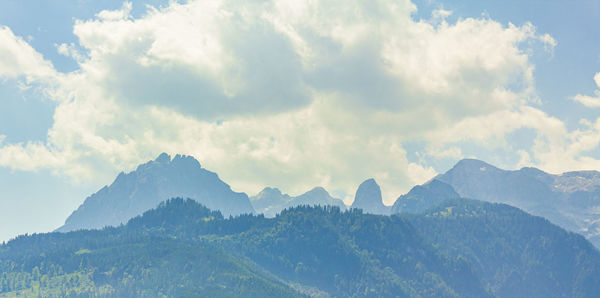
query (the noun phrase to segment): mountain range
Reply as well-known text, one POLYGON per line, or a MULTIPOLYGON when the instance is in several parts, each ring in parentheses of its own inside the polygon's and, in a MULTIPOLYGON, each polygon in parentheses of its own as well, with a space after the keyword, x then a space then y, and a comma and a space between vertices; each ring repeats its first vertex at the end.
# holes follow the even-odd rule
POLYGON ((556 175, 547 173, 535 168, 528 167, 511 171, 503 170, 481 161, 473 159, 465 159, 460 161, 451 169, 445 173, 438 176, 434 179, 447 183, 462 197, 471 198, 491 202, 505 203, 522 209, 532 214, 544 217, 556 224, 568 230, 582 234, 598 247, 600 247, 600 172, 594 171, 578 171, 568 172, 556 175))
POLYGON ((63 232, 74 230, 116 226, 154 207, 160 202, 173 197, 192 198, 211 209, 219 211, 226 216, 258 212, 270 218, 288 208, 303 205, 337 206, 343 210, 347 208, 360 209, 367 213, 385 215, 400 213, 419 213, 438 204, 447 199, 460 197, 508 204, 522 209, 534 215, 542 216, 563 228, 582 234, 600 248, 600 171, 579 171, 553 175, 534 168, 524 168, 513 171, 503 170, 479 160, 465 159, 458 162, 453 168, 422 185, 415 186, 406 194, 399 196, 392 207, 383 204, 380 187, 374 179, 367 179, 358 186, 352 206, 346 206, 342 200, 332 197, 323 187, 316 187, 305 193, 295 197, 283 193, 277 188, 266 187, 255 196, 249 197, 243 193, 235 192, 214 173, 202 168, 199 162, 190 156, 178 155, 172 158, 164 152, 154 160, 141 165, 133 172, 119 174, 113 183, 87 198, 82 205, 69 216, 63 226, 57 230, 63 232))
POLYGON ((600 173, 592 171, 570 172, 555 176, 534 168, 505 171, 478 160, 464 159, 448 171, 398 197, 392 207, 383 204, 380 187, 374 179, 368 179, 359 185, 352 205, 348 207, 319 186, 295 198, 269 186, 253 197, 234 191, 214 173, 202 168, 199 162, 190 156, 161 154, 154 160, 138 166, 134 172, 119 174, 113 183, 87 198, 57 232, 20 236, 0 246, 0 296, 97 297, 151 296, 340 297, 595 297, 600 291, 600 251, 576 231, 596 240, 600 173))
MULTIPOLYGON (((255 196, 249 197, 244 193, 234 192, 231 187, 219 178, 217 174, 202 168, 199 162, 191 156, 177 155, 172 158, 167 153, 162 153, 156 159, 140 165, 131 173, 120 173, 111 185, 104 187, 87 198, 66 220, 64 225, 56 231, 65 232, 82 229, 101 228, 105 226, 115 226, 126 223, 130 219, 154 207, 162 201, 175 197, 191 198, 213 210, 217 210, 226 216, 257 212, 269 217, 273 217, 284 209, 301 205, 318 206, 336 206, 344 210, 348 208, 342 200, 333 197, 322 187, 316 187, 303 194, 294 197, 283 193, 277 188, 266 187, 255 196)), ((367 212, 375 214, 389 214, 389 207, 383 205, 380 188, 372 178, 362 183, 357 191, 354 204, 350 208, 360 208, 367 212)))

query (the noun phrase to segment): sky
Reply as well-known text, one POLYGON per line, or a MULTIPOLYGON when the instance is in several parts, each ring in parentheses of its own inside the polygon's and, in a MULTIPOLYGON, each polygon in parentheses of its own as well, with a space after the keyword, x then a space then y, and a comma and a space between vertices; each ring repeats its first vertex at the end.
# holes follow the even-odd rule
POLYGON ((178 1, 48 0, 32 1, 4 0, 0 5, 0 242, 24 233, 48 232, 58 227, 85 198, 113 180, 120 171, 133 171, 137 165, 157 157, 162 152, 195 156, 204 167, 216 173, 234 189, 253 195, 268 185, 295 196, 319 185, 350 204, 359 183, 373 176, 381 186, 384 200, 389 206, 401 194, 447 170, 462 158, 477 158, 506 169, 534 166, 551 173, 600 168, 600 3, 596 1, 543 1, 331 0, 224 0, 178 1))

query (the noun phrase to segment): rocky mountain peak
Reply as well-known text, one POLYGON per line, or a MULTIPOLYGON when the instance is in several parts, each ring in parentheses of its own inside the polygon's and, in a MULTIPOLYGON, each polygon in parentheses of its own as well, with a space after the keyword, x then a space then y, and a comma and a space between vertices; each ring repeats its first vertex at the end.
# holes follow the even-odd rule
POLYGON ((160 154, 154 161, 158 163, 169 163, 171 160, 171 156, 164 152, 160 154))
POLYGON ((316 187, 298 196, 293 197, 287 194, 283 194, 279 189, 267 187, 255 196, 250 198, 254 208, 257 213, 261 213, 268 217, 273 217, 278 213, 287 208, 301 205, 316 206, 335 206, 340 207, 341 210, 347 210, 342 200, 331 197, 329 193, 322 187, 316 187))
POLYGON ((86 228, 99 228, 124 223, 131 218, 141 214, 145 211, 155 207, 161 202, 174 197, 192 198, 213 210, 219 210, 225 216, 255 212, 246 194, 232 191, 229 185, 224 182, 214 173, 202 168, 197 160, 191 156, 177 154, 173 159, 167 153, 162 153, 155 159, 141 165, 134 171, 129 173, 120 173, 112 184, 87 198, 81 206, 71 214, 59 231, 67 231, 86 228))
POLYGON ((282 194, 282 193, 278 188, 266 187, 262 190, 262 191, 257 194, 256 197, 263 197, 273 195, 281 196, 282 194))
POLYGON ((380 186, 376 182, 373 178, 370 178, 361 183, 358 188, 355 195, 355 199, 351 207, 352 208, 358 208, 368 213, 379 214, 387 214, 389 208, 383 204, 380 186))

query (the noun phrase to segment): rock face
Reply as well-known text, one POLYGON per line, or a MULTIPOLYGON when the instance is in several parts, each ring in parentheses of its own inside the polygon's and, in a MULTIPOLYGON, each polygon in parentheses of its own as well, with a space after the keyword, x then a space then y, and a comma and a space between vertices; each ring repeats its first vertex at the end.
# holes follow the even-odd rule
POLYGON ((229 185, 224 182, 214 173, 202 168, 199 162, 191 156, 177 155, 172 159, 169 155, 163 153, 155 160, 138 166, 136 170, 130 173, 120 173, 112 184, 103 188, 86 199, 83 204, 68 217, 64 225, 57 230, 63 232, 81 229, 100 228, 107 226, 113 226, 125 223, 131 218, 141 214, 145 211, 155 207, 162 201, 175 197, 191 198, 211 209, 220 211, 225 216, 254 212, 247 195, 232 191, 229 185))
POLYGON ((399 213, 420 213, 441 203, 446 200, 460 197, 460 195, 449 185, 436 179, 433 179, 425 184, 413 187, 407 194, 401 196, 397 199, 392 207, 392 214, 399 213))
POLYGON ((544 217, 556 224, 568 230, 582 234, 598 247, 600 247, 600 172, 594 171, 583 171, 569 172, 558 175, 549 174, 538 169, 529 167, 513 171, 508 171, 497 168, 482 161, 471 159, 465 159, 457 163, 451 170, 435 178, 452 186, 457 193, 462 197, 509 204, 522 209, 532 214, 544 217))
POLYGON ((390 213, 390 207, 384 205, 383 202, 380 188, 374 179, 371 178, 361 183, 358 188, 355 195, 355 199, 351 207, 352 208, 362 209, 364 212, 368 213, 386 215, 390 213))
POLYGON ((316 187, 300 196, 292 197, 287 194, 283 194, 279 189, 275 188, 267 187, 258 194, 250 198, 252 204, 257 213, 261 213, 265 215, 265 217, 274 217, 284 209, 301 205, 308 205, 313 206, 317 205, 324 206, 328 205, 340 207, 342 211, 347 209, 342 200, 331 197, 329 193, 322 187, 316 187))

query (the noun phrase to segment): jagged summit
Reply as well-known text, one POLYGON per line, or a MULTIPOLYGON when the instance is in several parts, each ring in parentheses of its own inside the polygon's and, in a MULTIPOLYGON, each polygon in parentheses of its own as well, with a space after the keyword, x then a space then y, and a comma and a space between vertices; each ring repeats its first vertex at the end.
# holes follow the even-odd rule
POLYGON ((260 192, 256 195, 250 198, 250 200, 254 209, 257 213, 261 213, 268 217, 274 217, 278 213, 290 202, 292 198, 288 195, 281 192, 278 188, 266 187, 260 192))
POLYGON ((171 161, 171 157, 167 153, 163 152, 155 159, 155 162, 162 163, 167 163, 171 161))
POLYGON ((112 184, 104 187, 96 193, 87 198, 83 204, 67 218, 65 225, 57 230, 66 231, 88 228, 97 228, 124 223, 131 218, 141 214, 145 211, 155 207, 162 201, 175 197, 191 198, 214 210, 219 210, 225 216, 254 212, 247 195, 232 191, 229 185, 219 179, 217 174, 202 168, 200 164, 194 157, 177 154, 174 158, 163 152, 156 159, 140 165, 131 173, 120 173, 112 184))
POLYGON ((278 188, 266 187, 255 196, 251 197, 251 200, 256 200, 264 198, 271 196, 280 196, 283 194, 282 193, 278 188))
POLYGON ((255 196, 250 198, 253 206, 257 213, 261 213, 268 217, 273 217, 284 209, 301 205, 307 205, 314 206, 318 205, 323 206, 327 205, 340 207, 344 211, 346 207, 342 200, 333 197, 322 187, 318 186, 298 196, 294 197, 287 194, 283 194, 279 189, 268 187, 265 188, 255 196))
POLYGON ((364 212, 376 214, 389 214, 390 208, 384 205, 383 202, 380 188, 376 181, 372 178, 370 178, 361 183, 358 188, 355 195, 355 199, 351 207, 351 208, 355 208, 362 209, 364 212))
POLYGON ((156 168, 175 167, 190 170, 197 168, 201 168, 201 165, 193 156, 177 154, 172 158, 168 153, 162 153, 155 159, 139 165, 136 169, 136 171, 145 170, 156 168))

